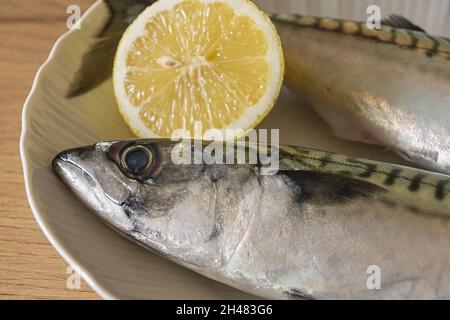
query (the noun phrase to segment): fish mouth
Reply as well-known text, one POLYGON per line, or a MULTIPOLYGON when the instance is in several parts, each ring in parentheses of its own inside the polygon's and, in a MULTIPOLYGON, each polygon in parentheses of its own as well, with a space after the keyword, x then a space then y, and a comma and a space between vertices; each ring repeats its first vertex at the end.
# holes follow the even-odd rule
POLYGON ((105 189, 92 173, 81 165, 72 159, 75 155, 81 162, 85 156, 84 155, 90 152, 95 152, 95 146, 89 146, 80 148, 65 150, 56 155, 52 162, 52 168, 55 174, 75 193, 84 201, 84 194, 88 189, 92 190, 97 189, 101 191, 106 198, 116 205, 123 206, 129 197, 130 193, 129 190, 122 192, 118 195, 110 190, 105 189))
POLYGON ((55 173, 59 175, 60 170, 62 164, 71 164, 77 167, 81 170, 83 170, 84 169, 72 161, 70 159, 70 155, 76 154, 80 155, 84 153, 91 152, 95 150, 95 146, 90 145, 92 146, 87 146, 65 150, 57 154, 54 158, 52 162, 52 167, 55 173))
POLYGON ((59 178, 65 182, 67 182, 65 180, 67 176, 67 171, 70 168, 74 169, 81 172, 85 172, 82 167, 78 165, 69 159, 69 154, 74 151, 79 152, 81 152, 81 148, 77 149, 72 149, 63 151, 56 155, 52 161, 52 168, 54 172, 59 178))
POLYGON ((98 184, 94 178, 82 167, 73 161, 70 160, 70 154, 81 154, 86 151, 92 151, 95 149, 91 146, 88 147, 76 148, 63 151, 56 155, 52 161, 52 168, 56 175, 61 179, 65 178, 65 172, 67 168, 71 167, 84 173, 85 173, 92 178, 92 180, 98 184))

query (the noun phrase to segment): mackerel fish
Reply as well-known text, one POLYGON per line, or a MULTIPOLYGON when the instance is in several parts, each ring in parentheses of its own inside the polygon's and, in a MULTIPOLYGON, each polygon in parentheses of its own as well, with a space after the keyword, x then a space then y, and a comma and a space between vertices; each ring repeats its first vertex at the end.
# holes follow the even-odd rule
POLYGON ((407 160, 428 169, 450 174, 450 41, 446 38, 428 35, 421 29, 402 17, 396 16, 384 21, 381 29, 370 30, 367 24, 333 19, 284 14, 272 16, 282 41, 286 65, 286 77, 285 82, 290 89, 304 97, 320 116, 330 125, 337 136, 345 139, 386 146, 407 160))
MULTIPOLYGON (((279 170, 269 175, 262 175, 263 164, 259 161, 251 162, 249 155, 269 151, 258 145, 233 145, 232 152, 235 164, 219 162, 196 161, 195 145, 163 140, 131 140, 99 143, 91 146, 64 151, 53 159, 53 169, 58 176, 87 207, 106 224, 140 245, 168 259, 204 276, 260 297, 281 299, 450 299, 450 178, 444 175, 410 168, 292 146, 270 147, 271 154, 277 154, 279 170), (191 160, 181 164, 173 160, 174 150, 188 154, 191 160), (237 156, 243 147, 245 156, 238 161, 237 156)), ((203 154, 216 154, 205 141, 199 146, 203 154)))

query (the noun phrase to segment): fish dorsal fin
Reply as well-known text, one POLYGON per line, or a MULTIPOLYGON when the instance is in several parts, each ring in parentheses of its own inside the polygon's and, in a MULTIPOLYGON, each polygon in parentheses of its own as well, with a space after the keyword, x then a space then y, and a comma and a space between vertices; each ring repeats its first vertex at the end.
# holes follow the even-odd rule
POLYGON ((384 19, 381 21, 382 25, 390 26, 396 28, 406 29, 408 30, 422 32, 427 33, 424 29, 419 26, 414 24, 414 23, 402 16, 393 14, 394 15, 390 15, 387 19, 384 19))
POLYGON ((387 190, 373 183, 359 179, 338 174, 325 172, 301 170, 296 171, 292 170, 283 170, 278 173, 288 178, 298 189, 298 201, 311 201, 315 203, 324 203, 328 204, 335 203, 346 203, 358 199, 369 199, 373 198, 378 194, 385 192, 387 190))

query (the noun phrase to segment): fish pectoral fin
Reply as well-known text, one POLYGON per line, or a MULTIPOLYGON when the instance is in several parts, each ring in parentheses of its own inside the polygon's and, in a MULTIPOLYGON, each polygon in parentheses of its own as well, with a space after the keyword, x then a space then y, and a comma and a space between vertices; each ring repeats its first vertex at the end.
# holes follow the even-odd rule
POLYGON ((405 29, 413 31, 417 31, 427 33, 424 29, 419 26, 415 25, 414 23, 402 16, 393 14, 388 17, 388 18, 384 19, 381 21, 382 25, 391 26, 391 27, 405 29))
POLYGON ((306 201, 317 203, 324 203, 328 204, 337 203, 345 203, 357 199, 369 199, 373 198, 379 194, 388 191, 374 183, 345 175, 325 172, 313 171, 302 171, 287 170, 278 172, 283 175, 297 187, 297 201, 301 202, 306 201))

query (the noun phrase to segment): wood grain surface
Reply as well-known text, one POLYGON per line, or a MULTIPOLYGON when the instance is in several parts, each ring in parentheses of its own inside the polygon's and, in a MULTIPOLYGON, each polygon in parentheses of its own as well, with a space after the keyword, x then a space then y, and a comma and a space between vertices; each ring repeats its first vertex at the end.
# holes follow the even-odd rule
POLYGON ((67 31, 66 22, 68 15, 66 11, 68 6, 74 4, 79 5, 83 13, 94 0, 1 0, 0 19, 0 159, 1 167, 0 180, 0 299, 98 299, 97 295, 82 281, 80 289, 68 289, 66 284, 68 279, 67 264, 54 250, 36 223, 27 202, 24 188, 19 151, 22 106, 31 87, 35 74, 39 67, 46 59, 56 39, 63 33, 67 31))

